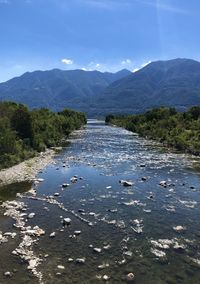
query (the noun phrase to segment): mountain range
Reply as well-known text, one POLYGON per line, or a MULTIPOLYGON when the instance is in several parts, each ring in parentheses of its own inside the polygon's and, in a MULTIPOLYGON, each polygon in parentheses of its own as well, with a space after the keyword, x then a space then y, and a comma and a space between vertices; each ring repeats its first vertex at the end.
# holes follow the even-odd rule
POLYGON ((46 107, 57 111, 67 107, 72 109, 84 111, 91 117, 98 116, 102 116, 111 113, 137 113, 142 112, 150 108, 163 105, 176 107, 179 110, 184 110, 189 107, 195 105, 200 105, 200 62, 189 59, 172 59, 174 60, 152 62, 138 71, 133 73, 128 70, 124 69, 116 73, 94 71, 72 70, 70 71, 55 69, 48 71, 40 71, 28 72, 19 77, 14 78, 6 82, 0 84, 0 100, 7 100, 14 101, 26 104, 31 108, 46 107))

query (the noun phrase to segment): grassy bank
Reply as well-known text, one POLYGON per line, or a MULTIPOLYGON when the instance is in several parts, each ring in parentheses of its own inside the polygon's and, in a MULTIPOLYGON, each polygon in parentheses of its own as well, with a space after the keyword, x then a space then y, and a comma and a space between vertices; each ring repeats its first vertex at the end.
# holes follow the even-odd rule
POLYGON ((47 109, 39 109, 30 111, 27 107, 21 104, 17 104, 12 102, 1 102, 0 105, 0 169, 9 167, 34 156, 39 152, 43 151, 47 148, 59 145, 62 138, 67 136, 74 130, 79 128, 86 123, 86 116, 82 113, 66 109, 61 112, 55 113, 47 109))
POLYGON ((200 155, 200 107, 195 107, 190 108, 187 112, 178 113, 174 108, 169 108, 163 107, 150 110, 143 114, 135 115, 122 116, 108 115, 105 122, 114 124, 118 126, 123 127, 144 137, 156 140, 166 145, 174 148, 183 152, 188 152, 196 155, 200 155))

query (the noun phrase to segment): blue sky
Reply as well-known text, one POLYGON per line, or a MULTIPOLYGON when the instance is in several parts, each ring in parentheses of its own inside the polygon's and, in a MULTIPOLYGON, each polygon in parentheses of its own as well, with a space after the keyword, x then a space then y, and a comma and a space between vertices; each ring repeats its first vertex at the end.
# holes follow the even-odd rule
POLYGON ((115 71, 125 68, 136 70, 151 61, 162 59, 169 59, 179 57, 191 58, 200 60, 200 0, 75 0, 0 0, 0 82, 4 81, 27 71, 53 69, 51 68, 70 69, 82 68, 86 70, 115 71))

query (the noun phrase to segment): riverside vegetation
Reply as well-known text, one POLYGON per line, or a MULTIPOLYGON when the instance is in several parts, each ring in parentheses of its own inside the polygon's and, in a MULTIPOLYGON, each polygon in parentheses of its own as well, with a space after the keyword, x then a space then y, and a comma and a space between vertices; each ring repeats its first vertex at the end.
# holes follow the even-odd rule
POLYGON ((1 102, 0 105, 0 169, 8 167, 34 156, 38 152, 44 151, 47 148, 59 145, 62 138, 67 136, 74 130, 79 128, 86 123, 86 116, 82 113, 66 109, 57 113, 51 111, 45 108, 34 110, 30 110, 24 105, 11 102, 1 102))
POLYGON ((153 109, 148 111, 143 114, 133 115, 123 116, 125 115, 108 115, 106 118, 106 123, 111 123, 118 126, 126 128, 126 129, 137 133, 141 136, 156 140, 168 146, 173 147, 178 150, 191 153, 196 155, 200 155, 200 107, 195 106, 184 112, 177 112, 175 108, 171 108, 163 107, 153 109))

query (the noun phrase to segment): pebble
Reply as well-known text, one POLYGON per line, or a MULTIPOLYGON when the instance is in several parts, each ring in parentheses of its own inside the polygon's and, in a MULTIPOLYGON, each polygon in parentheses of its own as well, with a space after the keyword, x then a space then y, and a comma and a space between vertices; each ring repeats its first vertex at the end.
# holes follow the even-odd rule
POLYGON ((13 276, 12 275, 11 272, 8 271, 4 273, 4 276, 9 277, 13 276))
POLYGON ((32 219, 35 215, 35 213, 30 213, 28 216, 29 219, 32 219))
POLYGON ((54 238, 56 235, 55 231, 54 233, 53 231, 49 236, 50 238, 54 238))
POLYGON ((71 223, 71 219, 69 218, 64 218, 62 222, 64 226, 65 225, 69 225, 71 223))
POLYGON ((165 187, 167 187, 167 182, 165 181, 160 181, 159 185, 165 187))
POLYGON ((103 247, 104 250, 109 250, 111 247, 111 245, 109 244, 104 246, 103 247))
POLYGON ((75 176, 70 179, 70 180, 72 183, 76 183, 78 179, 77 176, 75 176))
POLYGON ((106 268, 110 266, 109 263, 103 263, 103 264, 98 266, 98 269, 102 269, 106 268))
POLYGON ((143 181, 147 181, 148 178, 146 177, 142 177, 141 180, 143 181))
POLYGON ((36 181, 41 182, 45 181, 44 180, 43 178, 39 178, 37 179, 36 180, 36 181))
POLYGON ((97 253, 99 253, 103 250, 100 248, 93 248, 93 251, 97 253))
POLYGON ((133 185, 133 182, 124 180, 120 180, 119 183, 121 183, 123 186, 128 187, 133 185))
POLYGON ((76 261, 76 263, 80 264, 84 264, 86 260, 85 258, 77 258, 76 261))
POLYGON ((177 232, 185 231, 186 229, 186 228, 180 225, 176 226, 172 228, 177 232))
POLYGON ((133 281, 135 279, 135 275, 132 273, 128 273, 126 276, 126 280, 129 282, 133 281))
POLYGON ((111 278, 107 275, 103 275, 102 279, 103 277, 103 280, 107 281, 111 278))
POLYGON ((61 185, 63 186, 61 187, 65 188, 70 186, 70 184, 66 183, 65 183, 61 185))
POLYGON ((61 265, 58 265, 57 268, 63 270, 65 269, 65 267, 61 265))

